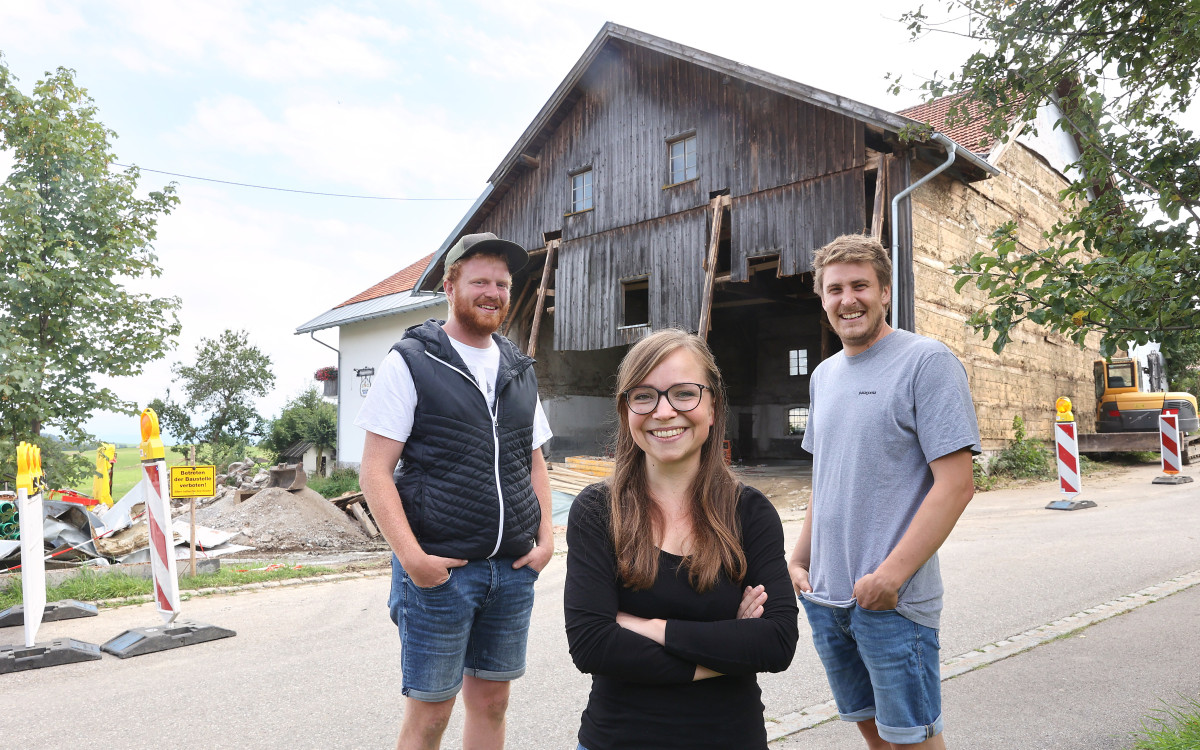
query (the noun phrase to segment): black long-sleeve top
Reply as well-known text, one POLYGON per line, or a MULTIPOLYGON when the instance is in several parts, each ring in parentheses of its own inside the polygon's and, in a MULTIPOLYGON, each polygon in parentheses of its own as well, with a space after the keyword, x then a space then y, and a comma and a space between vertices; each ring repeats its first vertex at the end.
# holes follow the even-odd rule
POLYGON ((755 673, 787 670, 798 640, 798 608, 786 565, 782 527, 776 510, 760 492, 747 486, 741 489, 738 509, 748 574, 743 582, 732 582, 723 571, 715 587, 702 595, 691 588, 681 557, 660 551, 659 573, 651 589, 636 592, 620 583, 610 531, 608 489, 603 483, 584 488, 570 510, 567 533, 568 550, 565 589, 565 619, 570 652, 577 669, 593 675, 592 688, 577 739, 588 750, 691 748, 767 748, 763 707, 755 673), (664 646, 616 624, 617 612, 667 620, 664 646), (763 584, 768 595, 762 618, 736 619, 745 586, 763 584), (697 663, 723 675, 694 682, 697 663))

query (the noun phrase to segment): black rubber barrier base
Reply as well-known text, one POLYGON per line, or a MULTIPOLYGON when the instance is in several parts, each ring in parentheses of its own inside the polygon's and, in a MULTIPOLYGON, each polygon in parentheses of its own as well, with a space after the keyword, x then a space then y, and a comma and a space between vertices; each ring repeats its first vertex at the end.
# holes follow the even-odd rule
POLYGON ((1181 475, 1177 474, 1172 476, 1161 476, 1155 477, 1152 481, 1153 484, 1175 485, 1193 482, 1193 477, 1185 475, 1181 475))
POLYGON ((216 626, 192 621, 180 621, 168 626, 137 628, 128 630, 103 644, 100 648, 104 651, 123 659, 206 642, 237 635, 234 631, 216 626))
POLYGON ((1045 509, 1060 510, 1076 510, 1097 507, 1095 502, 1088 500, 1060 500, 1049 503, 1045 509))
MULTIPOLYGON (((98 615, 98 609, 96 605, 73 600, 62 600, 55 602, 47 603, 44 609, 42 622, 50 622, 98 615)), ((24 621, 24 605, 16 605, 0 612, 0 627, 13 627, 23 625, 24 621)))
POLYGON ((0 674, 102 659, 99 645, 68 638, 63 638, 44 643, 38 643, 31 647, 19 646, 0 646, 0 674))

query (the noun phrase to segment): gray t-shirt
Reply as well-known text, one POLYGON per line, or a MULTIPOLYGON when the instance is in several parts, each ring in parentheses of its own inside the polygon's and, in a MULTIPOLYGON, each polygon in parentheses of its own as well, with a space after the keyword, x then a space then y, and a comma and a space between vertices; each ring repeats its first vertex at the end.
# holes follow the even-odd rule
MULTIPOLYGON (((852 607, 854 582, 875 570, 898 543, 934 482, 928 463, 963 448, 980 453, 978 425, 963 366, 943 343, 898 329, 854 357, 841 352, 819 364, 810 379, 810 415, 802 446, 814 455, 812 545, 810 565, 811 600, 828 606, 852 607)), ((909 620, 938 629, 943 589, 936 553, 900 588, 897 611, 909 620)))

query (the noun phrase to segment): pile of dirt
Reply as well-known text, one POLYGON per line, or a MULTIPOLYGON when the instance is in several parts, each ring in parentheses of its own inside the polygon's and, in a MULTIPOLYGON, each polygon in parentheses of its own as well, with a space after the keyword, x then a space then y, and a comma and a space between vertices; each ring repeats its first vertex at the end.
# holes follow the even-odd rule
POLYGON ((266 488, 236 504, 231 494, 197 510, 197 523, 217 529, 239 532, 230 542, 255 547, 257 551, 300 551, 357 549, 373 546, 357 522, 315 491, 307 488, 295 492, 277 488, 266 488))

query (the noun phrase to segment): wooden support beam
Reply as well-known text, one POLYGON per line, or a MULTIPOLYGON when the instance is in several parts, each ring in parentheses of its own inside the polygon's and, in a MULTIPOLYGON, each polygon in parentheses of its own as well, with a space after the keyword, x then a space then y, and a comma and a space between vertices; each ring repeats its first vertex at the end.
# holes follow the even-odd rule
POLYGON ((884 226, 884 220, 889 203, 887 199, 888 171, 890 163, 894 160, 894 156, 888 155, 880 161, 877 173, 875 194, 870 234, 874 239, 882 241, 884 226))
POLYGON ((832 342, 831 338, 832 334, 826 313, 823 308, 820 315, 821 347, 821 362, 832 356, 832 342))
POLYGON ((536 355, 537 340, 551 276, 556 260, 556 252, 561 241, 556 239, 547 242, 547 252, 545 264, 543 270, 532 321, 529 342, 527 348, 527 354, 532 357, 536 355))
POLYGON ((706 339, 711 325, 711 314, 713 293, 720 240, 722 220, 724 209, 731 205, 731 199, 729 195, 721 195, 710 199, 710 208, 713 213, 710 230, 710 239, 705 264, 705 277, 701 300, 702 307, 697 332, 701 338, 706 339))
POLYGON ((361 502, 350 505, 350 510, 369 538, 375 538, 380 532, 376 529, 361 502))
POLYGON ((507 336, 511 328, 517 319, 521 315, 524 305, 535 287, 533 283, 527 283, 515 303, 510 308, 509 316, 504 323, 501 332, 502 335, 507 336))

